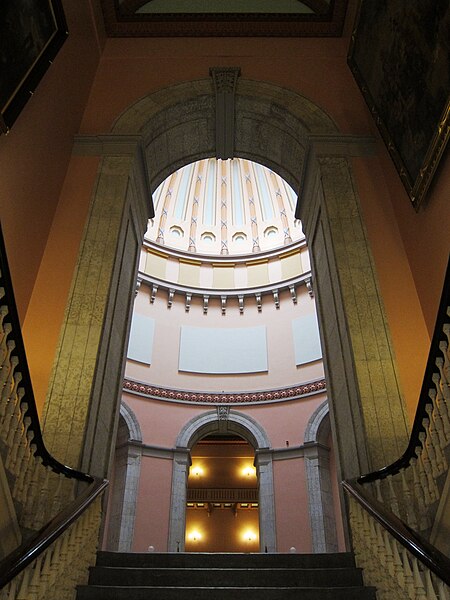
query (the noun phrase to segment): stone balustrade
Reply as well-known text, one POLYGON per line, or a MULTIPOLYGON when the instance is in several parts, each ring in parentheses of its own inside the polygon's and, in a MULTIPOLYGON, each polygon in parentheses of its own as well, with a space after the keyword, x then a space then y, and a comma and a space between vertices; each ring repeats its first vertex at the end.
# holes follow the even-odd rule
POLYGON ((0 600, 74 600, 76 596, 76 585, 87 582, 89 566, 95 563, 99 532, 101 509, 101 500, 98 496, 87 510, 31 563, 24 569, 16 577, 0 590, 0 600))
POLYGON ((448 460, 450 450, 450 321, 443 325, 443 331, 447 339, 439 342, 439 354, 435 359, 435 371, 432 375, 432 383, 428 390, 428 400, 418 436, 418 442, 414 450, 414 455, 409 462, 395 473, 376 479, 372 484, 374 494, 378 500, 391 508, 392 512, 415 530, 427 535, 434 522, 448 470, 448 460))
POLYGON ((365 510, 357 501, 350 497, 350 521, 353 544, 357 566, 363 569, 365 585, 376 586, 378 600, 417 600, 422 598, 426 600, 450 600, 450 588, 415 556, 410 553, 403 545, 387 532, 385 528, 365 510))

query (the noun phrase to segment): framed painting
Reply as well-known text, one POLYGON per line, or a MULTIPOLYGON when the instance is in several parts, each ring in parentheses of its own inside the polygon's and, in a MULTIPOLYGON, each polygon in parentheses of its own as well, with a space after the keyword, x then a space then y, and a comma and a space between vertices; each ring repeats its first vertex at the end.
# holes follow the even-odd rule
POLYGON ((7 133, 34 91, 64 42, 68 33, 61 0, 3 0, 0 22, 0 132, 7 133))
POLYGON ((349 51, 348 63, 378 126, 413 205, 417 210, 424 200, 448 141, 450 129, 450 3, 446 0, 361 0, 349 51))

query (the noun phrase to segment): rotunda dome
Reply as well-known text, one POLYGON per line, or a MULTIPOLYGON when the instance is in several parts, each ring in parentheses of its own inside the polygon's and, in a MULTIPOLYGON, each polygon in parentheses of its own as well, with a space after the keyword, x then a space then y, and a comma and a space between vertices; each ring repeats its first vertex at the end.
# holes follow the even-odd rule
POLYGON ((259 164, 243 159, 218 160, 209 158, 185 166, 172 174, 158 187, 153 195, 155 218, 149 223, 146 239, 174 249, 209 255, 239 255, 272 250, 300 240, 304 238, 300 223, 294 220, 296 194, 284 180, 271 170, 259 164))

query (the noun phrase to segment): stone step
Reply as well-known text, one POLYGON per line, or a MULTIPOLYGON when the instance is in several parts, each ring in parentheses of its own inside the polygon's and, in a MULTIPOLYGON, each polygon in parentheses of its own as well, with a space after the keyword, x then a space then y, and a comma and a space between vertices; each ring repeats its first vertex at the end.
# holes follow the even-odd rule
POLYGON ((167 568, 302 568, 306 569, 313 568, 353 568, 355 564, 353 555, 348 553, 301 554, 281 553, 150 553, 127 553, 102 551, 98 553, 97 566, 148 568, 162 567, 167 568))
POLYGON ((143 587, 151 586, 204 587, 214 586, 221 587, 304 587, 308 588, 317 587, 345 587, 362 586, 363 582, 360 570, 355 568, 312 569, 286 568, 165 568, 94 567, 90 570, 89 584, 97 585, 143 587))
POLYGON ((361 571, 355 567, 353 555, 349 553, 330 554, 190 553, 134 553, 98 552, 97 566, 90 570, 89 585, 79 586, 76 600, 188 600, 300 600, 376 600, 375 589, 363 587, 361 571))
POLYGON ((161 587, 155 586, 141 587, 79 586, 77 600, 150 600, 212 600, 338 600, 376 600, 375 590, 371 588, 353 587, 337 588, 331 587, 313 588, 301 587, 260 587, 256 588, 242 587, 227 588, 219 587, 161 587))

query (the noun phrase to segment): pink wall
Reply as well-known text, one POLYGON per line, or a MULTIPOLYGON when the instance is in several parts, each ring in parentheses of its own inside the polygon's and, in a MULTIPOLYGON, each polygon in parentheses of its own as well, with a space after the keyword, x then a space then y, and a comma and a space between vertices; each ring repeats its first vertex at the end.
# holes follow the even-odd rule
POLYGON ((36 401, 40 413, 45 400, 51 370, 64 314, 65 300, 68 296, 78 255, 80 242, 90 203, 91 191, 95 181, 99 161, 98 157, 73 157, 68 168, 61 192, 61 198, 56 210, 23 325, 23 332, 36 401), (72 210, 77 205, 77 211, 72 210))
POLYGON ((188 390, 238 392, 252 390, 268 390, 324 378, 322 362, 318 361, 297 367, 295 361, 292 328, 292 320, 315 311, 315 304, 308 294, 306 287, 302 286, 297 289, 298 301, 295 306, 288 291, 280 294, 280 309, 276 309, 272 295, 264 297, 262 313, 258 312, 255 300, 248 299, 243 316, 239 312, 237 302, 229 302, 225 317, 221 313, 219 300, 211 302, 207 315, 203 314, 203 306, 199 297, 192 302, 190 311, 186 314, 184 299, 176 294, 172 308, 167 309, 167 294, 163 290, 159 291, 153 304, 149 301, 150 289, 142 285, 136 298, 134 308, 136 312, 155 319, 156 323, 154 340, 152 364, 148 366, 134 361, 127 361, 126 376, 136 380, 158 385, 188 390), (263 325, 267 327, 267 340, 269 371, 265 373, 228 375, 221 376, 204 374, 186 373, 178 371, 178 354, 180 335, 180 328, 184 325, 195 327, 225 328, 242 328, 263 325))
POLYGON ((299 553, 307 553, 312 551, 312 545, 305 471, 303 459, 278 461, 273 462, 274 471, 277 545, 278 552, 288 552, 293 545, 299 553))
POLYGON ((76 3, 66 0, 63 3, 69 30, 68 38, 8 135, 0 137, 0 206, 2 225, 8 252, 20 317, 24 318, 58 202, 59 196, 70 158, 73 136, 78 129, 101 53, 103 40, 97 29, 98 23, 95 16, 95 2, 80 0, 76 3))
POLYGON ((141 464, 141 472, 139 484, 137 508, 135 523, 135 534, 132 548, 133 552, 146 552, 149 546, 153 545, 156 551, 162 552, 167 551, 171 483, 172 461, 143 456, 141 464))
MULTIPOLYGON (((273 448, 285 448, 287 440, 291 446, 301 445, 304 441, 304 432, 308 421, 313 412, 326 399, 326 394, 323 393, 297 400, 260 405, 237 405, 230 408, 255 419, 266 432, 273 448)), ((144 443, 159 446, 170 448, 174 447, 179 433, 184 425, 194 417, 207 411, 216 410, 215 406, 186 404, 154 400, 130 394, 123 393, 123 401, 132 409, 138 420, 141 428, 144 443)))

